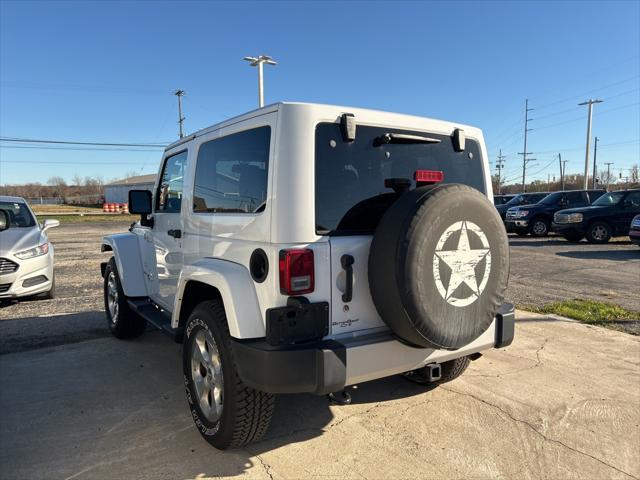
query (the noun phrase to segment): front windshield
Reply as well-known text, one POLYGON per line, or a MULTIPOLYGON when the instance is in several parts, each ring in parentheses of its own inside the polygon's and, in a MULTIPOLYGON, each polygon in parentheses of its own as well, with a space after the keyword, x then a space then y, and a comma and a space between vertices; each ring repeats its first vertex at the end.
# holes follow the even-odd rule
POLYGON ((9 221, 9 227, 12 228, 18 227, 19 228, 31 227, 35 226, 35 220, 32 215, 26 204, 22 202, 0 202, 0 209, 5 211, 8 213, 9 221))
POLYGON ((513 206, 521 204, 524 198, 525 197, 521 194, 512 198, 512 199, 505 203, 505 205, 509 206, 513 206))
POLYGON ((563 195, 563 192, 556 192, 546 196, 544 199, 539 202, 538 203, 546 205, 553 205, 558 204, 563 195))
POLYGON ((601 196, 592 205, 604 206, 615 205, 621 201, 624 196, 624 192, 611 192, 601 196))

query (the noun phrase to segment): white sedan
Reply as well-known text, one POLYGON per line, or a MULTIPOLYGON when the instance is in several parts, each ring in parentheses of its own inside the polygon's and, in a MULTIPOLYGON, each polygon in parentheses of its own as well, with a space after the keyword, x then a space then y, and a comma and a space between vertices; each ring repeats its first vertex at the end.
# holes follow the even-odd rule
POLYGON ((53 298, 55 291, 54 264, 54 249, 46 234, 47 229, 60 225, 58 220, 46 220, 42 226, 36 220, 35 216, 24 199, 19 197, 0 196, 0 300, 37 295, 46 298, 53 298))

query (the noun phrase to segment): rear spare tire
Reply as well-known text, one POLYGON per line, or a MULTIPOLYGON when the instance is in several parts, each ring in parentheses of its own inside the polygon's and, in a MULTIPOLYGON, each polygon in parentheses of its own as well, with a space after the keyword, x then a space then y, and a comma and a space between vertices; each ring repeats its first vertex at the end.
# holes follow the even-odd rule
POLYGON ((504 298, 509 272, 508 239, 500 217, 492 203, 480 192, 466 185, 451 184, 434 187, 422 187, 405 193, 388 209, 376 229, 369 255, 369 282, 373 301, 380 316, 400 339, 415 346, 453 350, 463 347, 477 338, 489 328, 504 298))

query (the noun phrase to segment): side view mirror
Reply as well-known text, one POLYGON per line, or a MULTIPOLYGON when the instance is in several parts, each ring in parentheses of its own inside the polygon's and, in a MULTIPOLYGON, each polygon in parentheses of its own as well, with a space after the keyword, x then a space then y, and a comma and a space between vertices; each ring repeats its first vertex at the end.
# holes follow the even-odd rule
POLYGON ((10 224, 10 220, 8 212, 4 210, 0 210, 0 231, 3 231, 9 228, 10 224))
POLYGON ((630 200, 624 200, 623 202, 623 206, 624 208, 628 208, 634 206, 634 203, 630 200))
POLYGON ((53 219, 48 219, 44 221, 42 230, 43 232, 51 228, 59 226, 60 224, 59 220, 53 219))
POLYGON ((148 215, 152 213, 152 195, 150 191, 146 190, 129 190, 129 212, 135 214, 140 214, 141 216, 140 225, 146 227, 153 227, 153 217, 149 218, 148 215))
POLYGON ((146 190, 129 190, 129 212, 135 214, 147 215, 152 213, 152 196, 150 191, 146 190))

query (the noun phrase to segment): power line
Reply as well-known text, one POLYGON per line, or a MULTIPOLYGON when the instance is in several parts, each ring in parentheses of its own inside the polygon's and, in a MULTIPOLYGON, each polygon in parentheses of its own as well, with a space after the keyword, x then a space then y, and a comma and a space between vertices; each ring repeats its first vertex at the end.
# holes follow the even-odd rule
POLYGON ((30 145, 0 145, 0 148, 5 149, 25 149, 48 150, 77 151, 100 151, 123 152, 150 152, 159 153, 160 150, 156 149, 145 149, 141 148, 139 149, 115 147, 110 148, 92 147, 62 147, 52 146, 30 145))
POLYGON ((75 145, 107 146, 134 147, 151 147, 164 148, 171 142, 161 143, 157 142, 145 143, 125 143, 103 142, 83 142, 79 141, 57 140, 34 139, 11 137, 0 137, 0 141, 7 142, 36 143, 64 144, 75 145))
POLYGON ((555 105, 576 99, 592 93, 625 83, 633 80, 640 77, 640 75, 634 75, 634 76, 600 87, 578 94, 567 97, 563 99, 551 102, 537 107, 538 111, 549 107, 555 105))
MULTIPOLYGON (((89 162, 59 161, 30 160, 26 161, 6 160, 0 160, 0 164, 8 163, 25 164, 30 164, 59 165, 57 164, 66 165, 101 165, 107 167, 111 165, 130 165, 132 162, 115 162, 111 161, 107 162, 89 162)), ((138 165, 143 165, 158 166, 157 162, 153 163, 144 163, 138 165)))

